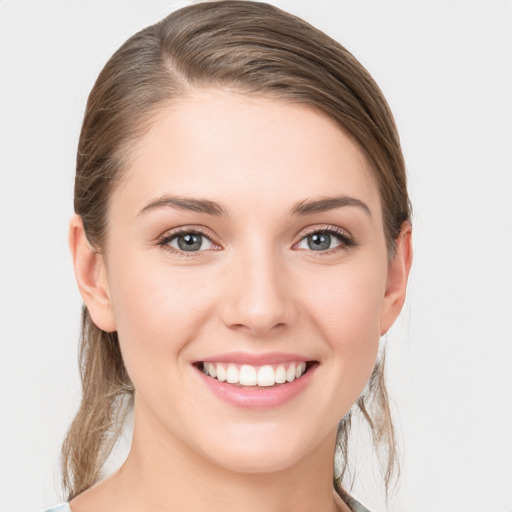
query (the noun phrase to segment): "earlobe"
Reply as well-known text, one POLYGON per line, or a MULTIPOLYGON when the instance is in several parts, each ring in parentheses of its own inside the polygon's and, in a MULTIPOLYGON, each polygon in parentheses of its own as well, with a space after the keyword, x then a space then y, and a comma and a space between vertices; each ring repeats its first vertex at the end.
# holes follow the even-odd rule
POLYGON ((75 214, 71 219, 69 230, 69 245, 72 257, 75 275, 80 293, 95 325, 104 331, 111 332, 117 330, 111 302, 104 259, 102 255, 92 247, 86 237, 81 217, 75 214))
POLYGON ((405 300, 408 277, 412 263, 412 227, 409 221, 405 221, 402 225, 400 234, 396 242, 396 249, 395 254, 389 264, 388 271, 388 277, 384 299, 381 311, 380 326, 380 334, 383 335, 389 330, 401 311, 405 300))

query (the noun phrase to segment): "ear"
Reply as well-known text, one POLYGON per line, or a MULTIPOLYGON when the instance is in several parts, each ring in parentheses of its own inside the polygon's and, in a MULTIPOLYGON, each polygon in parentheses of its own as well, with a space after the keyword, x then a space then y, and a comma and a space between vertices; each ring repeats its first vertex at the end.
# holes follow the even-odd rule
POLYGON ((412 225, 407 221, 402 224, 399 236, 396 241, 396 249, 393 257, 389 264, 387 284, 380 317, 380 331, 381 335, 385 334, 390 328, 398 316, 403 306, 405 300, 407 283, 412 261, 412 225))
POLYGON ((72 257, 75 275, 81 296, 95 325, 104 331, 111 332, 116 331, 116 326, 110 296, 105 265, 103 257, 89 242, 86 237, 81 217, 75 214, 71 219, 69 230, 69 245, 72 257))

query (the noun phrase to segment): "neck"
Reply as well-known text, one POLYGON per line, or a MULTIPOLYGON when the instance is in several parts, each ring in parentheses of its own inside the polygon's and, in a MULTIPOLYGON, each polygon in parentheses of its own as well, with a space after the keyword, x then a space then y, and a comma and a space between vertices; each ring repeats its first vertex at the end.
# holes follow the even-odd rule
MULTIPOLYGON (((84 494, 96 492, 97 503, 101 503, 101 510, 129 512, 133 511, 142 512, 156 510, 163 512, 174 512, 178 510, 209 512, 220 510, 229 510, 235 512, 278 512, 292 510, 296 512, 305 511, 333 512, 337 510, 346 510, 333 491, 333 460, 336 432, 320 442, 316 448, 288 468, 270 473, 243 473, 219 466, 170 435, 163 427, 156 425, 144 415, 138 414, 136 409, 134 419, 134 431, 131 451, 123 466, 112 476, 84 494)), ((82 512, 80 498, 70 504, 74 512, 82 512)), ((93 501, 89 501, 87 511, 94 512, 93 501)))

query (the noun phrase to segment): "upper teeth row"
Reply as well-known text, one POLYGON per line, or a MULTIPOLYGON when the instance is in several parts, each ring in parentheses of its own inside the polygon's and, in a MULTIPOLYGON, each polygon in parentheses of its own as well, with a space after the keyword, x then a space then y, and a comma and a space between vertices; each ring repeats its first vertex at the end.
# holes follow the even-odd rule
POLYGON ((226 364, 203 362, 203 372, 208 375, 222 382, 226 381, 232 384, 238 384, 246 386, 271 386, 287 382, 291 382, 300 377, 305 373, 306 367, 306 362, 292 363, 286 368, 283 364, 275 367, 268 365, 258 367, 247 365, 238 366, 234 364, 226 364))

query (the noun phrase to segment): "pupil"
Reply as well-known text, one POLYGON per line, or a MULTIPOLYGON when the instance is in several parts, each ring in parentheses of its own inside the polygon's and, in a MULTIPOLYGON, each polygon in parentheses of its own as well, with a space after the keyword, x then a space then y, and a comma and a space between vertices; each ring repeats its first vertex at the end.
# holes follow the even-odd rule
POLYGON ((324 233, 316 233, 309 236, 308 239, 308 244, 309 248, 316 251, 329 249, 331 241, 331 235, 324 233))
POLYGON ((178 245, 182 250, 186 251, 190 251, 199 250, 202 244, 202 235, 190 234, 186 234, 178 238, 178 245))

